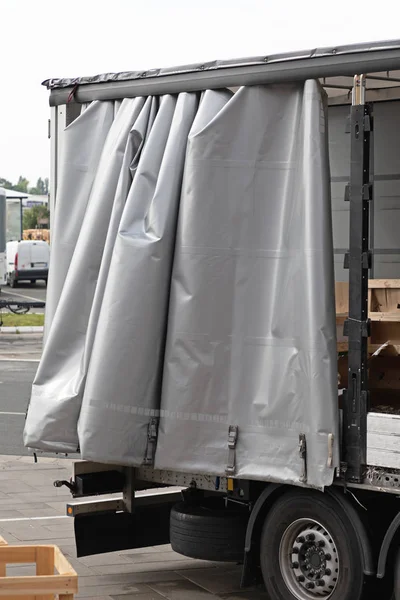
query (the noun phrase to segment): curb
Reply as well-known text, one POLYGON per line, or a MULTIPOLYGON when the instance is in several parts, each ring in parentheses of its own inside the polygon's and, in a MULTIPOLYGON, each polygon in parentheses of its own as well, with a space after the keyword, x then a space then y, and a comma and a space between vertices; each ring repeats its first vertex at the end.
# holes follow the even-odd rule
POLYGON ((42 326, 33 326, 29 327, 25 326, 22 326, 18 327, 0 327, 0 335, 1 333, 8 334, 22 334, 43 333, 44 327, 42 326))

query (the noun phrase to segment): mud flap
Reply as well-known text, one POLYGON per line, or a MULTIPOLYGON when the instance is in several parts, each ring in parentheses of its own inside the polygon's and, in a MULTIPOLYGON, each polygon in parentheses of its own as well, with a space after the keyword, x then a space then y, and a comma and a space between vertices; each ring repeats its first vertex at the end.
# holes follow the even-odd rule
POLYGON ((133 514, 122 512, 108 512, 77 516, 74 522, 77 554, 78 558, 86 556, 122 550, 168 544, 170 540, 170 511, 175 502, 169 503, 153 504, 136 507, 133 514))

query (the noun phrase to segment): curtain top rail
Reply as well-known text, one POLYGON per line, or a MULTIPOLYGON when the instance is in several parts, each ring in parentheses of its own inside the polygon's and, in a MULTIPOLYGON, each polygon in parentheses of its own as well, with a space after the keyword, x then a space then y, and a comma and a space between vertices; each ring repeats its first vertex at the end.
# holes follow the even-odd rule
POLYGON ((132 72, 110 73, 88 77, 57 79, 49 79, 42 83, 50 90, 50 106, 57 106, 72 101, 80 103, 96 100, 112 100, 140 96, 171 94, 241 86, 300 81, 325 77, 350 76, 361 73, 368 74, 400 70, 400 40, 324 48, 292 53, 232 60, 210 62, 171 68, 132 72))

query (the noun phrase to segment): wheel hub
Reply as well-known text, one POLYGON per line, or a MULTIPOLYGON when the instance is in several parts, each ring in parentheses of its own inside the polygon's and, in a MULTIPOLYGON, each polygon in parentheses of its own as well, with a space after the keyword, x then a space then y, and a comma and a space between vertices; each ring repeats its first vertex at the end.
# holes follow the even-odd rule
POLYGON ((298 600, 305 600, 319 598, 330 598, 337 584, 339 571, 339 558, 335 544, 329 532, 318 523, 307 519, 300 519, 288 527, 282 538, 279 555, 280 566, 283 578, 287 586, 298 600))
POLYGON ((300 569, 311 579, 320 578, 325 572, 327 560, 324 550, 312 542, 306 542, 299 548, 300 569))
POLYGON ((304 557, 306 562, 313 568, 317 569, 321 569, 325 559, 324 554, 323 552, 318 549, 313 548, 309 548, 306 552, 304 557))

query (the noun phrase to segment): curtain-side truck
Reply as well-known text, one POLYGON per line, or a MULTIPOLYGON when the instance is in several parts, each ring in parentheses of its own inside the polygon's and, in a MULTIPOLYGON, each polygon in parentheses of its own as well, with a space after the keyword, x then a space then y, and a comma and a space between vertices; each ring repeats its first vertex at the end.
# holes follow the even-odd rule
MULTIPOLYGON (((262 574, 270 600, 310 600, 314 599, 349 600, 400 597, 400 456, 399 371, 395 361, 400 348, 395 332, 399 319, 397 296, 400 285, 400 140, 400 41, 316 50, 279 56, 179 68, 160 73, 150 71, 121 78, 105 78, 62 87, 50 83, 52 167, 51 212, 57 211, 58 160, 62 149, 64 128, 80 114, 80 105, 97 100, 115 100, 130 97, 203 90, 319 79, 328 94, 330 151, 336 278, 336 311, 339 330, 338 349, 342 394, 337 396, 342 425, 341 460, 333 485, 321 492, 303 485, 294 486, 235 478, 234 468, 223 476, 156 470, 151 465, 134 468, 77 461, 69 486, 75 499, 67 505, 67 514, 74 518, 78 556, 170 543, 176 551, 190 557, 243 563, 243 586, 254 583, 262 574), (378 336, 382 321, 392 331, 390 340, 378 336), (392 303, 389 310, 379 312, 383 302, 392 303), (390 401, 383 396, 390 389, 390 401)), ((307 464, 307 449, 300 439, 299 452, 307 464)), ((225 450, 234 452, 235 442, 233 435, 225 450)))

